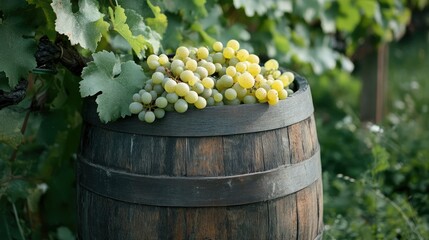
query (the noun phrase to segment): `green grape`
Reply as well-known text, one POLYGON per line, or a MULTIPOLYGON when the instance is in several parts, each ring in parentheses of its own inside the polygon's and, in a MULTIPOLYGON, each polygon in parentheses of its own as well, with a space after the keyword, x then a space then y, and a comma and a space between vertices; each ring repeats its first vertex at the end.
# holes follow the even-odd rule
POLYGON ((197 100, 194 104, 197 109, 202 109, 206 107, 207 106, 207 102, 206 99, 200 96, 199 96, 197 100))
POLYGON ((286 73, 282 73, 287 76, 289 80, 287 85, 284 86, 286 86, 290 84, 294 81, 295 77, 294 73, 290 72, 284 72, 286 73))
POLYGON ((190 53, 189 49, 183 46, 181 46, 176 49, 176 53, 175 55, 181 59, 184 59, 188 57, 190 53))
POLYGON ((207 58, 209 54, 209 50, 205 47, 200 47, 199 49, 198 47, 197 53, 197 57, 200 59, 205 59, 207 58))
POLYGON ((153 123, 155 120, 155 116, 154 112, 150 111, 147 111, 144 117, 145 122, 149 123, 153 123))
POLYGON ((154 72, 152 75, 152 80, 153 84, 161 84, 164 78, 164 74, 160 72, 154 72))
POLYGON ((171 66, 171 70, 175 71, 173 70, 180 67, 183 68, 185 66, 183 61, 179 59, 174 59, 172 62, 170 68, 171 66))
POLYGON ((188 103, 183 99, 179 99, 174 105, 174 107, 175 111, 179 113, 183 113, 187 111, 188 107, 188 103))
POLYGON ((275 91, 280 92, 283 88, 284 90, 284 86, 282 81, 280 80, 274 80, 271 85, 271 88, 277 90, 275 91))
POLYGON ((215 83, 214 82, 213 78, 209 77, 205 77, 204 79, 203 77, 201 84, 202 82, 203 87, 207 88, 211 88, 209 89, 213 88, 215 83))
POLYGON ((258 65, 260 64, 252 63, 248 66, 247 70, 252 76, 256 77, 261 71, 261 67, 258 65))
POLYGON ((144 104, 148 104, 152 102, 152 95, 148 92, 144 92, 141 96, 141 102, 144 104))
POLYGON ((169 103, 164 109, 166 111, 167 111, 171 112, 175 110, 174 108, 174 104, 173 103, 169 103))
POLYGON ((167 106, 168 102, 168 100, 164 97, 158 97, 155 101, 155 106, 157 106, 159 108, 165 108, 167 106))
POLYGON ((133 102, 129 105, 129 109, 132 114, 136 114, 140 113, 143 109, 143 105, 139 102, 133 102))
POLYGON ((224 64, 226 60, 222 53, 218 52, 220 53, 215 53, 213 56, 213 63, 215 63, 224 64))
POLYGON ((278 69, 279 65, 279 64, 275 59, 271 59, 267 61, 264 65, 264 66, 267 71, 276 70, 278 69))
POLYGON ((185 68, 192 71, 195 71, 198 66, 197 61, 193 59, 188 59, 190 60, 186 61, 185 68))
POLYGON ((234 57, 235 55, 235 51, 234 49, 230 47, 227 47, 223 49, 223 57, 226 59, 230 59, 234 57))
POLYGON ((262 88, 258 88, 255 92, 255 97, 260 101, 266 99, 267 95, 267 91, 266 89, 261 87, 262 88))
POLYGON ((135 102, 141 102, 141 97, 139 93, 137 93, 133 95, 132 100, 135 102))
POLYGON ((162 86, 161 84, 155 84, 153 87, 153 91, 154 91, 158 94, 156 95, 160 95, 165 92, 165 90, 162 86))
POLYGON ((145 121, 144 116, 145 118, 146 111, 145 110, 141 111, 138 115, 138 119, 141 121, 145 121))
POLYGON ((249 72, 246 72, 244 73, 237 78, 238 82, 240 85, 242 87, 246 89, 251 88, 253 87, 255 83, 255 79, 254 78, 249 72))
POLYGON ((165 66, 168 62, 169 64, 169 59, 167 55, 163 54, 160 54, 159 57, 159 63, 163 66, 165 66))
POLYGON ((282 89, 278 92, 278 96, 280 100, 286 99, 288 97, 288 93, 286 89, 282 89))
POLYGON ((195 71, 200 77, 200 79, 202 79, 208 76, 208 72, 206 68, 202 67, 197 67, 195 71))
POLYGON ((236 64, 240 62, 238 59, 239 58, 233 57, 229 60, 229 63, 228 61, 229 66, 236 66, 236 64))
POLYGON ((148 92, 149 92, 153 89, 152 85, 153 86, 151 82, 153 81, 148 82, 150 81, 147 81, 144 87, 144 89, 148 92))
POLYGON ((231 88, 227 88, 229 89, 226 89, 225 94, 224 93, 225 98, 229 100, 233 100, 237 98, 237 91, 236 93, 235 89, 231 88))
POLYGON ((251 95, 246 95, 245 97, 244 95, 243 102, 245 104, 253 104, 257 102, 257 100, 255 96, 251 95))
POLYGON ((273 100, 277 98, 278 98, 278 92, 274 89, 270 89, 267 93, 267 99, 269 100, 273 100))
POLYGON ((169 93, 164 97, 167 99, 168 103, 173 103, 177 102, 177 101, 179 98, 177 94, 173 92, 174 93, 169 93))
POLYGON ((238 41, 234 39, 230 40, 227 43, 227 47, 229 47, 233 49, 234 51, 238 51, 240 47, 240 45, 238 41))
POLYGON ((192 80, 194 77, 194 73, 190 70, 184 70, 180 75, 180 77, 183 82, 187 82, 192 81, 192 80))
POLYGON ((192 87, 193 86, 200 81, 199 78, 200 77, 195 76, 193 77, 188 81, 188 85, 192 87))
POLYGON ((207 74, 208 76, 213 75, 216 71, 216 69, 215 65, 211 62, 207 62, 201 65, 201 66, 205 68, 207 70, 207 74))
POLYGON ((235 83, 232 88, 237 92, 237 97, 241 99, 242 98, 247 94, 247 89, 242 88, 239 83, 235 83))
POLYGON ((196 92, 197 94, 201 94, 203 93, 205 88, 204 87, 202 83, 203 82, 199 82, 195 83, 192 87, 192 90, 196 92))
POLYGON ((237 51, 236 55, 238 59, 242 62, 243 62, 247 60, 249 56, 249 52, 245 49, 241 49, 237 51))
POLYGON ((188 103, 192 104, 195 103, 198 99, 198 94, 194 91, 189 91, 187 95, 186 94, 185 99, 188 103))
POLYGON ((236 98, 232 100, 226 100, 223 102, 227 105, 238 105, 242 102, 237 98, 236 98))
POLYGON ((276 79, 280 77, 281 73, 279 70, 275 70, 272 74, 273 78, 276 79))
POLYGON ((214 43, 212 47, 214 51, 218 52, 222 51, 223 47, 223 44, 220 42, 218 41, 214 43))
POLYGON ((223 98, 223 95, 221 93, 217 92, 218 93, 213 94, 213 98, 215 101, 216 102, 222 102, 223 98))
POLYGON ((177 84, 175 88, 175 92, 178 96, 183 97, 187 95, 190 90, 189 85, 185 83, 181 82, 177 84))
POLYGON ((258 56, 254 54, 250 54, 247 59, 247 61, 251 62, 249 63, 254 63, 259 65, 260 60, 258 56))
POLYGON ((151 95, 153 100, 157 98, 158 96, 157 92, 154 90, 153 90, 149 92, 151 95))
POLYGON ((238 62, 235 66, 237 71, 241 73, 244 73, 247 69, 247 65, 243 62, 238 62))
POLYGON ((170 79, 167 81, 166 82, 164 86, 164 88, 167 93, 171 93, 175 92, 175 88, 177 84, 177 82, 172 79, 170 79))
POLYGON ((165 110, 161 108, 156 108, 154 111, 155 117, 159 119, 163 118, 165 115, 165 110))
POLYGON ((210 88, 205 88, 201 94, 201 96, 207 99, 212 96, 212 89, 210 88))
POLYGON ((215 103, 215 101, 213 97, 207 97, 209 98, 205 98, 208 106, 213 106, 215 103))
POLYGON ((287 91, 288 92, 288 96, 294 93, 294 91, 293 90, 288 88, 287 91))
POLYGON ((228 66, 226 69, 226 74, 232 77, 234 77, 237 71, 235 66, 228 66))
POLYGON ((218 73, 222 70, 223 67, 222 64, 218 63, 215 63, 215 72, 219 72, 218 73))

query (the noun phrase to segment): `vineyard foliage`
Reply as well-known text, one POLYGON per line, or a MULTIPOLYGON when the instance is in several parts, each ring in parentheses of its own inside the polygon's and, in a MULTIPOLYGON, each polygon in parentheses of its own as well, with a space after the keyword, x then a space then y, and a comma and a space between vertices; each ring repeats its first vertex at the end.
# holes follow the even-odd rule
MULTIPOLYGON (((321 82, 314 82, 321 90, 314 89, 316 99, 324 94, 322 83, 335 84, 344 80, 338 87, 346 92, 351 85, 356 92, 358 87, 348 74, 355 68, 351 57, 364 45, 374 46, 400 39, 404 34, 413 10, 424 9, 428 3, 424 0, 368 0, 356 1, 310 0, 306 1, 294 0, 200 0, 184 1, 162 0, 99 0, 0 0, 0 93, 4 96, 14 96, 22 81, 27 87, 25 97, 0 108, 0 237, 7 239, 73 239, 76 227, 75 186, 75 161, 80 137, 82 98, 97 94, 98 112, 102 121, 108 122, 130 115, 127 100, 141 86, 138 79, 144 79, 145 59, 150 53, 162 53, 169 54, 180 45, 191 46, 211 46, 216 40, 225 43, 229 39, 238 39, 248 49, 257 54, 278 59, 281 65, 307 76, 314 76, 321 82), (66 40, 89 63, 78 77, 60 64, 38 66, 35 57, 39 42, 44 35, 55 44, 66 40)), ((376 148, 372 154, 378 157, 380 153, 376 148)), ((370 153, 361 152, 362 156, 369 157, 370 153)), ((59 59, 64 56, 60 47, 59 59)), ((380 159, 389 158, 381 153, 380 159)))

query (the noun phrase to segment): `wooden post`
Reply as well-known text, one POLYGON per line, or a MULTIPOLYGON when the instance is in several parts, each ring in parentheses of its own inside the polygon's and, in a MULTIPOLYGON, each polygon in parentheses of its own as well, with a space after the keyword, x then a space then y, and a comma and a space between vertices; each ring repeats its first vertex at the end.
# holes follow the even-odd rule
POLYGON ((382 44, 377 49, 366 54, 359 59, 357 72, 360 76, 362 80, 362 86, 360 104, 360 113, 361 121, 379 123, 383 118, 385 110, 385 94, 387 83, 388 57, 388 44, 382 44))

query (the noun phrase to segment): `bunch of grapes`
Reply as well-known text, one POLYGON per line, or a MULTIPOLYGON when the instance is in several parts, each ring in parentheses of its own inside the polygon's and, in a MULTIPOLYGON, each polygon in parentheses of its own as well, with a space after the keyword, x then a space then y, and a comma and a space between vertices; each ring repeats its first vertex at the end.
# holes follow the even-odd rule
POLYGON ((133 95, 133 101, 129 106, 130 112, 138 115, 139 120, 149 123, 154 122, 156 118, 163 118, 166 111, 175 111, 179 113, 184 113, 190 108, 202 109, 208 106, 214 106, 261 103, 267 103, 274 106, 281 100, 286 99, 293 91, 288 87, 294 81, 294 74, 290 72, 280 72, 278 62, 274 59, 270 59, 261 66, 259 56, 250 53, 245 49, 240 49, 239 41, 229 40, 225 48, 221 42, 215 42, 211 50, 206 47, 192 48, 181 46, 176 49, 175 56, 170 59, 166 54, 150 55, 147 59, 147 65, 150 70, 151 78, 145 82, 143 89, 133 95))

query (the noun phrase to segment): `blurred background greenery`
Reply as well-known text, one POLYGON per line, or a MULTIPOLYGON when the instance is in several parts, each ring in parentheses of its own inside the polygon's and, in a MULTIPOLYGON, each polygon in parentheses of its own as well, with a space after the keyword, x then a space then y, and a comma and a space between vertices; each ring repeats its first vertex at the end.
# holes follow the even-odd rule
MULTIPOLYGON (((179 44, 197 45, 210 43, 215 39, 223 41, 234 37, 256 53, 278 59, 282 65, 299 73, 309 80, 313 96, 319 141, 321 146, 324 187, 324 216, 325 228, 324 239, 429 239, 429 133, 427 129, 429 121, 429 84, 426 78, 429 73, 429 9, 427 0, 358 0, 261 1, 257 0, 180 1, 154 0, 153 4, 159 6, 168 19, 168 26, 163 36, 162 45, 167 54, 179 44)), ((80 113, 82 103, 78 89, 79 78, 59 66, 55 75, 30 75, 27 80, 32 84, 27 91, 27 97, 18 104, 1 110, 0 144, 0 239, 74 239, 76 226, 76 198, 75 165, 82 119, 80 113), (20 133, 22 125, 26 126, 24 134, 20 133)), ((0 6, 0 18, 14 14, 26 21, 28 32, 36 40, 45 34, 55 39, 53 22, 55 18, 49 0, 9 1, 0 6)), ((133 9, 144 17, 152 15, 145 1, 117 0, 123 7, 133 9)), ((131 51, 112 38, 111 42, 104 39, 100 44, 118 53, 131 51)), ((0 90, 10 91, 5 75, 0 72, 0 90)), ((106 12, 110 1, 100 1, 100 11, 106 12)), ((35 47, 27 53, 31 58, 35 47)))

